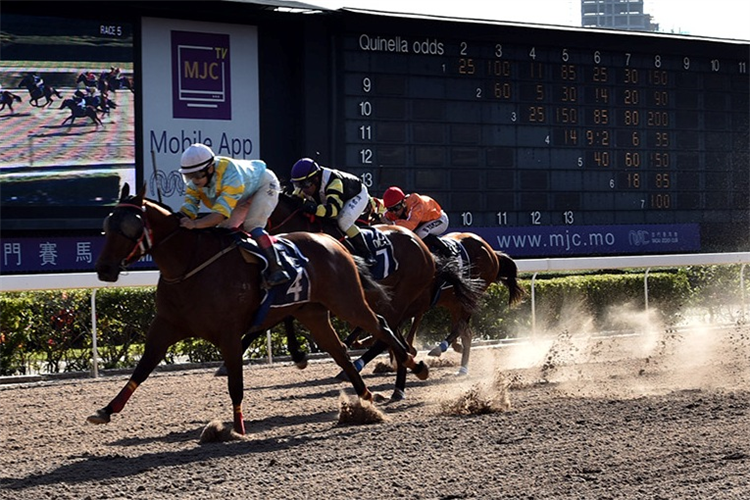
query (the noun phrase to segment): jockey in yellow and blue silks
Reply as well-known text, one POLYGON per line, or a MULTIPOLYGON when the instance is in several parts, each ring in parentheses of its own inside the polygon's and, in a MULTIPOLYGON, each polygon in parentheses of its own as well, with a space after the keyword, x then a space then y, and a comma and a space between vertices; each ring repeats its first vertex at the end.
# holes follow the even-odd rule
POLYGON ((291 180, 294 186, 294 194, 305 199, 302 210, 307 213, 320 217, 336 220, 339 228, 345 233, 357 254, 365 259, 367 265, 374 265, 376 261, 368 247, 358 227, 355 223, 367 206, 370 200, 367 188, 359 178, 349 173, 321 166, 311 158, 304 158, 297 161, 291 169, 291 180))
POLYGON ((212 150, 204 144, 196 143, 187 148, 182 154, 180 171, 187 185, 185 200, 179 212, 187 216, 181 219, 181 226, 191 230, 218 226, 225 228, 232 212, 240 200, 251 200, 247 214, 242 224, 243 228, 258 244, 269 264, 265 279, 267 286, 275 286, 289 281, 290 277, 280 264, 278 255, 268 234, 264 229, 267 221, 277 204, 280 190, 280 184, 275 174, 260 160, 240 160, 227 157, 215 156, 212 150), (197 217, 201 203, 211 212, 203 217, 197 217))

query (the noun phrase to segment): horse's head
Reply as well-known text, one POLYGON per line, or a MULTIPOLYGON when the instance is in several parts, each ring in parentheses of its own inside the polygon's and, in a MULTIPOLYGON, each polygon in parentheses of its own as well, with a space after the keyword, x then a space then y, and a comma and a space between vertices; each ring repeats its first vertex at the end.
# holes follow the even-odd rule
POLYGON ((95 265, 99 280, 111 282, 117 281, 120 271, 125 269, 128 265, 136 261, 148 251, 152 244, 151 231, 146 217, 144 204, 145 184, 137 196, 129 196, 129 186, 127 182, 123 187, 119 202, 110 214, 105 218, 103 227, 105 239, 104 247, 95 265))

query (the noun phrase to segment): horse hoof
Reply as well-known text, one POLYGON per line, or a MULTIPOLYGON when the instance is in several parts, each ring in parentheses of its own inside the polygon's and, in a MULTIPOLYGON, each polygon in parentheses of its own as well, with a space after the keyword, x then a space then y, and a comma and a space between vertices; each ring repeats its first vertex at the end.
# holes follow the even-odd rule
POLYGON ((391 402, 401 401, 405 399, 406 398, 405 393, 403 390, 399 389, 395 389, 390 399, 391 402))
POLYGON ((334 378, 340 381, 345 381, 343 382, 349 381, 349 378, 347 374, 342 370, 342 371, 338 373, 334 378))
POLYGON ((427 366, 424 361, 420 361, 413 370, 413 372, 419 380, 424 380, 428 379, 429 375, 429 370, 427 366))
POLYGON ((437 346, 428 352, 429 357, 430 356, 435 357, 440 357, 442 353, 440 346, 437 346))
POLYGON ((378 403, 383 403, 388 401, 389 399, 384 395, 380 392, 373 392, 372 394, 373 398, 373 402, 378 403))
POLYGON ((292 359, 297 367, 297 368, 301 370, 306 368, 308 364, 308 359, 306 353, 298 353, 292 355, 292 359))
POLYGON ((214 375, 214 376, 219 377, 224 377, 228 376, 228 374, 227 369, 225 365, 221 365, 216 371, 214 375))
POLYGON ((100 409, 93 415, 87 417, 87 422, 94 424, 103 424, 111 422, 110 414, 104 409, 100 409))
POLYGON ((461 366, 457 373, 455 374, 458 376, 467 376, 469 372, 467 367, 461 366))

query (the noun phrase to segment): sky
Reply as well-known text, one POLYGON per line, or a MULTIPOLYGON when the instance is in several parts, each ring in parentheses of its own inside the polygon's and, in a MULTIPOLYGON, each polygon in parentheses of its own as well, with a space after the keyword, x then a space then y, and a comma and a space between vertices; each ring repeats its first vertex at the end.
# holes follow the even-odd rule
MULTIPOLYGON (((429 14, 436 15, 567 26, 580 26, 580 0, 307 0, 307 2, 331 8, 348 7, 385 11, 429 14)), ((651 14, 659 25, 661 32, 676 33, 705 37, 745 40, 750 40, 750 2, 746 0, 644 0, 644 9, 647 14, 651 14), (711 6, 709 13, 702 9, 703 5, 711 6)))

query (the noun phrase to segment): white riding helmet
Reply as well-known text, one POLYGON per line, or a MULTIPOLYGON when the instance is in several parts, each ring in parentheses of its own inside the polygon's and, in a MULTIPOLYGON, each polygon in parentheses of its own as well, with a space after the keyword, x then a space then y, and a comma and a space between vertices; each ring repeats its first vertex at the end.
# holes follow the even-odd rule
POLYGON ((209 166, 213 161, 215 156, 212 150, 206 145, 199 143, 195 143, 187 148, 182 154, 180 164, 181 164, 180 173, 187 174, 199 171, 209 166))

